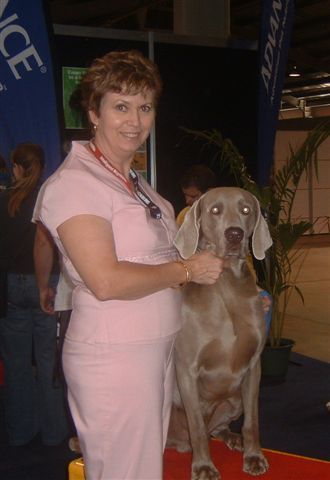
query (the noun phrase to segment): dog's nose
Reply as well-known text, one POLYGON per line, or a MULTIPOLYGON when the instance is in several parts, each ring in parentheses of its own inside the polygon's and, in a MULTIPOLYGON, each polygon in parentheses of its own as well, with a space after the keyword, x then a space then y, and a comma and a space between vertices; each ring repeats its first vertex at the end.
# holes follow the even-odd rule
POLYGON ((232 244, 238 244, 242 241, 244 234, 243 230, 241 228, 237 227, 230 227, 225 230, 225 237, 228 242, 232 244))

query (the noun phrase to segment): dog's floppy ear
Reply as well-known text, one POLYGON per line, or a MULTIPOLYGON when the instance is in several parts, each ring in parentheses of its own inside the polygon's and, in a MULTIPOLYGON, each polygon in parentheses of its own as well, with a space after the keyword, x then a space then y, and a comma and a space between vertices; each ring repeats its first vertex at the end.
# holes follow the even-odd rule
POLYGON ((200 221, 200 202, 201 198, 194 203, 185 216, 183 224, 180 227, 174 240, 174 244, 180 254, 181 258, 187 259, 196 252, 198 244, 199 239, 200 221))
POLYGON ((259 202, 256 197, 254 197, 256 205, 257 211, 257 218, 252 237, 252 248, 255 259, 261 260, 265 258, 265 253, 267 249, 271 246, 273 242, 269 231, 267 223, 264 218, 261 212, 259 202))

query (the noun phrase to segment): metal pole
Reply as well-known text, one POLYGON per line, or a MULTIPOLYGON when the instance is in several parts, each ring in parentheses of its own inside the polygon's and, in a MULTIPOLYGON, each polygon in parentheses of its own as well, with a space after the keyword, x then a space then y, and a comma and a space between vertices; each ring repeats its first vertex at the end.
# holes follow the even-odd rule
MULTIPOLYGON (((308 173, 308 196, 309 214, 309 223, 314 224, 314 192, 313 171, 313 164, 311 163, 309 164, 308 173)), ((317 156, 317 152, 315 152, 313 156, 317 156)), ((309 231, 309 233, 313 233, 313 231, 309 231)))
MULTIPOLYGON (((156 140, 155 127, 154 125, 150 133, 150 183, 152 187, 156 190, 157 185, 156 164, 156 140)), ((148 41, 149 59, 154 61, 154 33, 150 31, 148 34, 148 41)))

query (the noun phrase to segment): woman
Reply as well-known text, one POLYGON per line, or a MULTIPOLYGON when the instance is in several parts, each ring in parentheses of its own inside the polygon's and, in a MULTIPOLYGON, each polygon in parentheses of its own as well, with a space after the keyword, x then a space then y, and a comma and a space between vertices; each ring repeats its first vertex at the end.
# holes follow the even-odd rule
POLYGON ((5 421, 10 445, 20 446, 29 443, 39 431, 44 444, 53 445, 60 443, 66 435, 66 426, 64 422, 63 401, 60 390, 53 387, 53 376, 56 339, 56 317, 44 313, 39 307, 39 293, 34 272, 33 252, 35 225, 30 222, 44 165, 44 153, 40 145, 29 143, 24 143, 17 146, 12 154, 14 182, 13 187, 0 194, 0 220, 1 224, 0 241, 0 259, 2 268, 7 271, 7 299, 5 316, 0 320, 1 334, 1 353, 4 364, 5 421))
POLYGON ((147 138, 154 123, 156 106, 161 90, 161 82, 156 65, 137 51, 107 53, 103 58, 95 60, 83 79, 81 86, 84 105, 94 129, 94 138, 86 143, 73 142, 72 149, 65 162, 48 182, 43 195, 40 219, 49 229, 63 256, 64 266, 75 285, 73 296, 73 310, 63 348, 63 365, 68 387, 69 401, 85 462, 87 480, 150 479, 162 479, 162 455, 165 443, 172 399, 173 369, 172 353, 175 336, 180 327, 181 285, 189 281, 208 284, 215 282, 221 272, 222 262, 210 253, 196 255, 183 263, 179 262, 173 244, 176 227, 173 208, 130 168, 135 152, 147 138))

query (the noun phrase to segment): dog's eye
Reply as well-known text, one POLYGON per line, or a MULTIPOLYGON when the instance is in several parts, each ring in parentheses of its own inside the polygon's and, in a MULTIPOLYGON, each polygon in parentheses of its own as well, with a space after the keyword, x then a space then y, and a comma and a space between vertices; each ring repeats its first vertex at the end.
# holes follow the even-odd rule
POLYGON ((211 208, 211 213, 215 215, 218 215, 220 212, 219 208, 215 206, 211 208))
POLYGON ((246 206, 245 205, 242 209, 242 213, 245 215, 248 215, 250 212, 250 207, 246 206))

